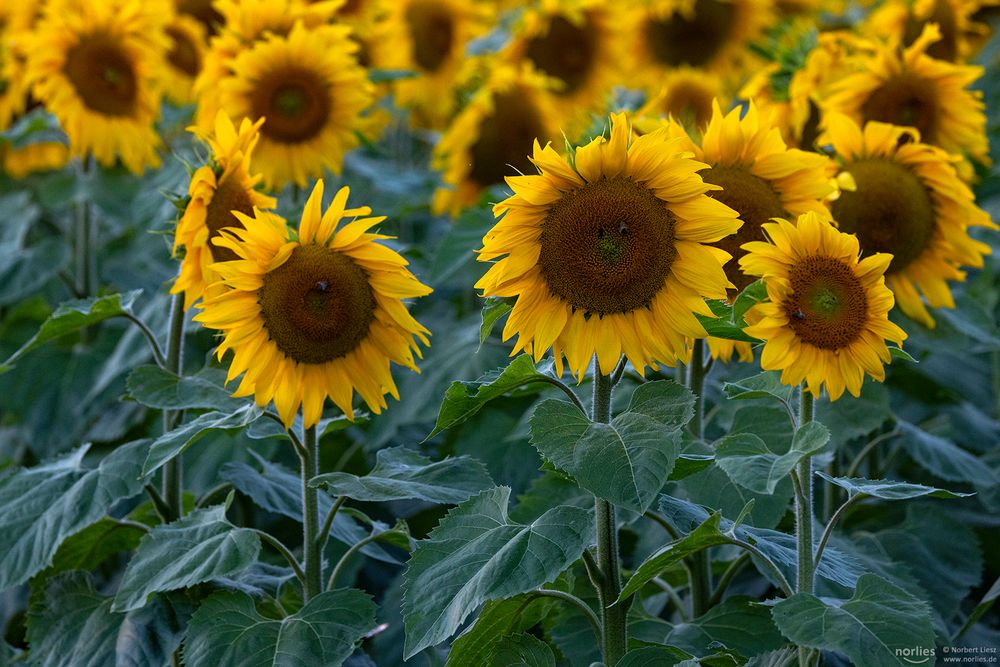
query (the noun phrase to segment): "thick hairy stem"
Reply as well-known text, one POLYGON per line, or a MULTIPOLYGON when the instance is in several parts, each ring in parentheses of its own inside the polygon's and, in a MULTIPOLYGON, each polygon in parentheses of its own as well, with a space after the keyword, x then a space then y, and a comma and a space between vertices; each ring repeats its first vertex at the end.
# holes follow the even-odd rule
MULTIPOLYGON (((185 316, 183 293, 172 296, 170 309, 168 339, 165 363, 165 369, 179 376, 182 366, 185 316)), ((162 496, 170 512, 170 520, 183 516, 182 490, 183 486, 182 471, 182 456, 178 455, 165 464, 162 475, 162 496)), ((164 410, 163 415, 163 429, 165 433, 174 429, 180 421, 182 411, 164 410)))
POLYGON ((301 459, 302 494, 303 510, 303 547, 305 578, 304 587, 304 601, 307 602, 322 592, 322 553, 319 543, 319 517, 318 490, 308 484, 318 473, 318 440, 315 426, 306 429, 304 445, 305 454, 301 459))
MULTIPOLYGON (((689 424, 689 430, 698 440, 703 438, 703 429, 704 403, 703 396, 706 371, 704 356, 704 339, 696 339, 693 344, 691 360, 687 368, 687 386, 694 394, 696 399, 693 417, 689 424)), ((691 576, 690 584, 692 616, 696 618, 707 612, 710 607, 712 592, 711 563, 710 551, 704 550, 692 556, 689 565, 691 576)))
MULTIPOLYGON (((796 592, 801 593, 814 593, 814 572, 815 568, 813 534, 813 485, 812 462, 810 457, 806 457, 796 465, 795 475, 797 480, 795 506, 797 554, 797 571, 796 592)), ((812 395, 804 385, 800 392, 799 428, 813 420, 814 408, 812 395)), ((799 667, 807 667, 811 660, 811 654, 808 648, 799 647, 799 667)))

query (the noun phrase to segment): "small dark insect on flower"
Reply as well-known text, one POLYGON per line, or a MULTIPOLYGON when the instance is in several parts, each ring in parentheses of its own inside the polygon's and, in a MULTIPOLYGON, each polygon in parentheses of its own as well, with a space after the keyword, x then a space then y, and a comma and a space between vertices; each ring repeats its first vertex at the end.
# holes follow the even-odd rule
POLYGON ((795 319, 800 320, 804 320, 805 318, 805 314, 804 312, 800 310, 796 310, 792 315, 795 319))
POLYGON ((329 287, 329 283, 326 281, 322 281, 322 280, 317 282, 316 289, 317 289, 322 292, 326 292, 329 287))
POLYGON ((619 232, 621 235, 625 235, 628 233, 629 229, 626 223, 625 222, 621 222, 619 226, 619 232))

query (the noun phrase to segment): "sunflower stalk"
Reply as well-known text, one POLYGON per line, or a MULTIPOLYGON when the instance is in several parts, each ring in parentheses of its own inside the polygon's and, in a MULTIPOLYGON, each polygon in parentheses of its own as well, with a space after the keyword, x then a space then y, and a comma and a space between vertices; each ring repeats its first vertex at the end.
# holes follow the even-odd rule
POLYGON ((305 576, 304 583, 304 603, 322 593, 322 550, 318 540, 319 532, 319 513, 318 490, 309 484, 310 480, 318 475, 319 461, 318 440, 316 427, 312 426, 305 430, 304 439, 304 454, 301 458, 301 467, 303 514, 303 551, 305 576))
MULTIPOLYGON (((165 370, 180 376, 182 364, 185 316, 183 294, 174 294, 171 299, 168 329, 168 340, 165 363, 165 370)), ((182 455, 177 455, 163 466, 162 479, 162 494, 171 521, 183 516, 183 500, 182 493, 183 477, 182 472, 183 466, 182 455)), ((182 411, 163 410, 163 429, 166 434, 176 427, 182 416, 182 411)))
MULTIPOLYGON (((796 592, 812 594, 814 590, 814 578, 815 566, 813 536, 813 501, 812 464, 811 457, 806 456, 797 465, 795 471, 795 501, 797 560, 797 571, 796 592)), ((799 429, 814 419, 814 398, 805 385, 800 390, 799 429)), ((813 656, 808 648, 799 646, 799 667, 808 667, 813 656)))
MULTIPOLYGON (((610 501, 595 497, 595 520, 597 539, 597 565, 601 576, 597 590, 601 608, 602 628, 602 652, 605 664, 615 666, 624 655, 627 647, 626 618, 627 604, 616 604, 621 591, 620 561, 615 507, 610 501)), ((595 359, 595 364, 592 418, 594 422, 609 423, 611 415, 611 401, 613 386, 611 376, 603 374, 595 359)))
MULTIPOLYGON (((703 395, 705 378, 707 374, 704 358, 704 339, 696 339, 693 344, 691 359, 687 369, 686 384, 695 396, 694 414, 689 424, 689 429, 692 435, 699 440, 703 438, 704 422, 704 404, 703 395)), ((691 598, 691 614, 694 619, 707 612, 710 607, 712 592, 711 563, 709 550, 705 549, 691 556, 689 567, 691 578, 690 594, 691 598)))
MULTIPOLYGON (((96 237, 96 227, 94 223, 91 204, 87 199, 78 202, 74 226, 74 247, 75 291, 80 298, 86 298, 94 295, 96 291, 97 276, 96 237)), ((88 183, 92 179, 92 160, 88 157, 81 159, 80 170, 81 181, 88 183)))

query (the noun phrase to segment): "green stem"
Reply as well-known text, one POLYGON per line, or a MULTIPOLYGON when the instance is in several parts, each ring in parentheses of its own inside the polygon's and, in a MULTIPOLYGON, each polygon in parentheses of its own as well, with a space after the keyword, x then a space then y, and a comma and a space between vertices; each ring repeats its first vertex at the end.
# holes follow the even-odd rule
POLYGON ((331 573, 327 583, 326 590, 330 591, 334 590, 334 586, 340 574, 353 555, 357 553, 367 545, 375 541, 384 536, 384 533, 374 533, 360 540, 349 548, 337 562, 331 573))
POLYGON ((569 593, 561 591, 548 589, 537 589, 530 594, 535 597, 547 597, 557 599, 565 602, 577 608, 587 619, 591 625, 594 631, 596 636, 600 637, 602 633, 600 620, 588 604, 579 598, 569 593))
MULTIPOLYGON (((597 563, 601 576, 598 592, 602 615, 602 651, 605 665, 616 665, 625 654, 627 645, 626 628, 626 614, 629 604, 616 604, 621 591, 621 580, 615 507, 608 501, 595 497, 595 517, 597 540, 597 563)), ((594 422, 610 423, 612 380, 610 376, 602 374, 595 359, 593 406, 592 418, 594 422)))
MULTIPOLYGON (((96 273, 96 256, 95 251, 96 231, 92 217, 91 204, 87 201, 82 201, 77 204, 77 213, 74 226, 74 250, 75 292, 84 298, 91 296, 95 293, 96 273)), ((86 166, 83 173, 86 174, 86 166)))
MULTIPOLYGON (((692 435, 700 441, 704 436, 704 402, 703 398, 706 369, 704 358, 704 339, 696 339, 693 344, 691 359, 687 369, 687 386, 695 396, 694 415, 689 423, 688 427, 692 435)), ((712 589, 711 564, 710 551, 706 549, 693 555, 690 559, 691 584, 690 588, 692 617, 698 618, 710 609, 712 589)))
POLYGON ((305 454, 301 460, 303 516, 303 543, 305 576, 304 587, 304 601, 307 602, 322 592, 322 552, 318 542, 319 523, 318 490, 309 485, 309 481, 318 475, 318 440, 315 426, 306 429, 304 444, 305 454))
POLYGON ((857 503, 869 496, 863 492, 851 497, 839 507, 829 520, 822 534, 814 555, 813 563, 815 568, 819 566, 826 546, 832 534, 834 527, 847 511, 857 503))
MULTIPOLYGON (((806 456, 796 466, 796 477, 798 481, 795 503, 797 554, 798 562, 796 588, 797 593, 814 593, 814 571, 815 567, 813 537, 813 497, 812 464, 811 457, 806 456)), ((799 428, 813 420, 814 414, 813 395, 802 385, 800 393, 799 428)), ((808 648, 799 646, 799 659, 800 667, 807 667, 810 662, 810 652, 808 648)))
POLYGON ((743 570, 750 561, 750 552, 746 552, 730 564, 720 578, 709 602, 710 606, 714 606, 722 602, 726 591, 736 575, 743 570))
MULTIPOLYGON (((172 296, 169 324, 168 342, 164 369, 180 376, 183 354, 184 328, 185 319, 183 293, 172 296)), ((183 460, 179 454, 164 465, 162 476, 162 496, 169 510, 171 521, 183 516, 183 501, 182 497, 183 479, 182 472, 183 460)), ((164 410, 163 415, 163 429, 166 434, 176 427, 182 416, 182 411, 164 410)))
POLYGON ((336 500, 331 508, 328 512, 321 530, 317 538, 317 546, 322 551, 325 547, 327 541, 335 518, 339 510, 346 500, 347 496, 339 496, 336 500))
POLYGON ((687 370, 687 386, 696 396, 694 415, 689 423, 689 431, 698 439, 703 438, 703 423, 704 407, 703 394, 705 375, 704 350, 704 339, 696 339, 693 344, 691 360, 687 370))
POLYGON ((265 542, 271 546, 284 558, 291 568, 300 582, 304 581, 304 574, 294 556, 288 548, 277 538, 264 531, 252 528, 250 530, 256 534, 265 542))

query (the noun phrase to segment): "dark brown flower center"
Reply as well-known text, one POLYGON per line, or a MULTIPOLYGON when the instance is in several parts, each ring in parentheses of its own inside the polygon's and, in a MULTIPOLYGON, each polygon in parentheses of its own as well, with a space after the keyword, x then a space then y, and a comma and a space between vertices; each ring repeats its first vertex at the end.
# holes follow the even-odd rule
POLYGON ((295 248, 286 262, 264 276, 263 284, 258 293, 262 319, 269 336, 286 356, 301 363, 320 364, 342 357, 354 350, 367 335, 374 316, 376 302, 365 271, 347 256, 320 245, 313 244, 295 248))
POLYGON ((543 276, 553 294, 588 314, 604 315, 629 312, 648 305, 663 287, 677 253, 675 246, 675 219, 666 206, 652 191, 628 178, 620 176, 590 183, 577 190, 565 193, 551 208, 542 225, 539 264, 543 276))
POLYGON ((134 112, 138 97, 138 82, 131 57, 112 36, 101 33, 82 35, 80 41, 67 51, 64 68, 64 73, 85 105, 94 112, 114 116, 128 116, 134 112))
POLYGON ((739 259, 747 253, 740 248, 744 243, 765 240, 761 226, 775 217, 788 217, 779 195, 769 183, 740 167, 717 166, 701 172, 704 182, 720 186, 724 189, 706 193, 738 212, 744 223, 736 233, 726 237, 712 245, 730 253, 734 257, 725 266, 727 278, 736 286, 736 292, 731 292, 731 297, 756 280, 754 276, 745 275, 739 268, 739 259))
POLYGON ((924 142, 935 144, 939 111, 937 98, 932 83, 910 72, 904 72, 891 77, 872 93, 862 106, 861 111, 865 122, 874 120, 904 126, 917 127, 924 142))
POLYGON ((799 261, 790 271, 790 280, 793 293, 783 305, 791 327, 799 339, 820 349, 833 350, 844 348, 856 340, 864 329, 868 313, 867 297, 863 286, 848 264, 834 258, 822 256, 810 256, 799 261))
POLYGON ((732 3, 718 0, 696 0, 691 16, 676 13, 667 18, 650 20, 645 23, 644 36, 654 57, 660 64, 670 66, 689 65, 697 67, 706 65, 714 59, 731 36, 736 17, 732 3))
POLYGON ((195 77, 201 69, 201 59, 198 48, 191 40, 190 36, 181 29, 171 26, 165 30, 172 43, 171 48, 167 56, 168 62, 176 69, 190 77, 195 77))
POLYGON ((533 38, 528 42, 526 54, 533 64, 545 73, 564 82, 565 86, 559 93, 564 94, 571 94, 585 84, 596 63, 599 36, 589 15, 585 15, 585 22, 581 27, 561 16, 556 16, 551 19, 548 32, 544 35, 533 38))
POLYGON ((205 223, 209 230, 208 246, 215 262, 229 261, 241 258, 228 248, 217 246, 211 241, 217 237, 222 229, 228 227, 244 228, 243 224, 231 212, 235 210, 248 216, 253 216, 253 205, 249 195, 236 178, 227 178, 214 192, 211 200, 206 208, 206 218, 205 223))
POLYGON ((679 121, 687 127, 694 128, 702 128, 710 122, 713 110, 712 103, 715 96, 708 87, 692 81, 686 81, 669 88, 662 104, 662 113, 667 114, 679 121))
POLYGON ((926 53, 934 58, 954 62, 958 56, 958 42, 959 38, 957 20, 953 7, 947 0, 936 0, 930 14, 922 18, 914 16, 912 7, 908 15, 904 31, 904 43, 908 46, 912 44, 918 39, 926 25, 931 22, 938 24, 941 32, 941 39, 928 47, 926 53))
POLYGON ((515 90, 494 95, 494 111, 480 123, 479 137, 470 149, 471 165, 469 179, 484 187, 503 182, 504 176, 532 172, 532 165, 528 158, 535 139, 540 138, 544 141, 545 128, 538 111, 525 95, 515 90))
POLYGON ((857 234, 863 254, 886 252, 893 254, 893 259, 888 269, 889 273, 902 270, 921 255, 932 240, 935 228, 936 214, 933 201, 927 189, 916 175, 900 164, 883 159, 870 159, 847 164, 844 169, 852 175, 857 187, 856 191, 844 191, 832 205, 832 213, 841 231, 857 234))
POLYGON ((261 129, 263 135, 278 142, 292 144, 308 141, 320 133, 328 121, 331 109, 329 86, 319 74, 303 65, 281 69, 273 69, 258 81, 251 95, 252 113, 258 118, 262 117, 266 119, 261 129))
POLYGON ((179 13, 187 14, 192 16, 205 26, 209 35, 213 35, 217 33, 220 26, 225 23, 225 18, 214 6, 213 0, 178 0, 177 7, 179 13))
POLYGON ((455 37, 454 17, 448 6, 432 0, 419 0, 410 4, 405 15, 413 46, 413 57, 419 67, 428 72, 435 72, 444 65, 453 49, 455 37))

